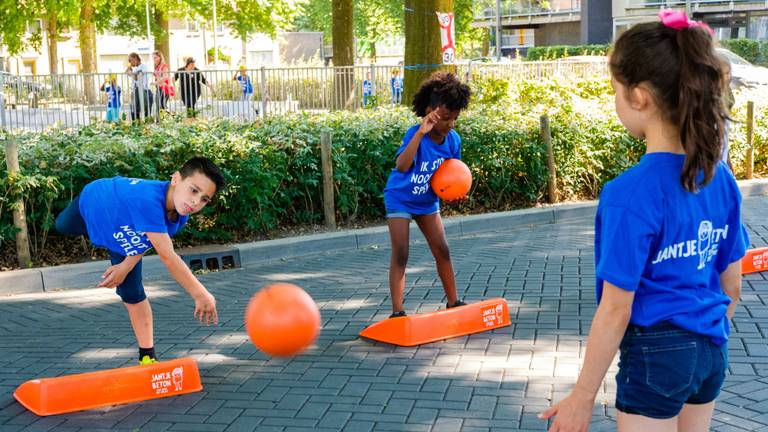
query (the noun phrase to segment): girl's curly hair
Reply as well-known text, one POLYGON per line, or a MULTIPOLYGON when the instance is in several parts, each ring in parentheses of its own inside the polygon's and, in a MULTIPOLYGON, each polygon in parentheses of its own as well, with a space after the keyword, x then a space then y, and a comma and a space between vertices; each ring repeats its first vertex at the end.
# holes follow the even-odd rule
POLYGON ((420 88, 414 96, 412 105, 412 109, 415 114, 420 117, 424 117, 428 107, 436 107, 443 106, 452 111, 460 111, 465 109, 469 104, 471 93, 469 86, 459 81, 455 74, 448 72, 440 71, 433 74, 421 84, 420 88))

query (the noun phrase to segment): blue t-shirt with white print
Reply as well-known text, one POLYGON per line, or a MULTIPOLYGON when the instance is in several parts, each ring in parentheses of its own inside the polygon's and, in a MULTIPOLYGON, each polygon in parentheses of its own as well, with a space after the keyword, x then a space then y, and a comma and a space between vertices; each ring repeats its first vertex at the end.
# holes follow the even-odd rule
POLYGON ((95 180, 84 187, 79 198, 79 206, 81 214, 86 224, 89 237, 94 244, 124 256, 140 255, 153 247, 145 234, 145 232, 166 233, 171 237, 185 225, 189 217, 180 215, 175 223, 167 218, 165 207, 166 195, 170 182, 119 177, 95 180))
POLYGON ((373 94, 373 84, 371 80, 366 79, 365 81, 364 79, 362 86, 363 92, 363 96, 372 96, 373 94))
MULTIPOLYGON (((456 130, 451 130, 441 144, 434 143, 429 135, 425 135, 421 140, 412 165, 406 172, 401 172, 394 168, 389 177, 384 192, 385 206, 388 212, 401 211, 418 215, 431 214, 439 211, 439 199, 430 186, 431 177, 443 161, 450 158, 461 159, 461 140, 456 130)), ((416 134, 421 125, 414 125, 406 132, 401 145, 397 152, 397 157, 405 150, 412 137, 416 134)))
POLYGON ((719 163, 712 181, 695 193, 687 192, 679 182, 685 156, 671 153, 651 153, 643 156, 639 163, 606 185, 600 197, 595 226, 595 250, 598 303, 601 297, 604 280, 626 291, 635 291, 630 323, 639 326, 649 326, 666 321, 689 331, 707 336, 715 343, 721 345, 727 342, 729 328, 726 312, 731 300, 721 290, 720 275, 731 264, 744 256, 749 240, 741 221, 741 195, 733 175, 724 163, 719 163))
POLYGON ((121 88, 118 86, 113 86, 110 84, 104 86, 104 91, 107 95, 107 108, 119 108, 121 105, 121 88))

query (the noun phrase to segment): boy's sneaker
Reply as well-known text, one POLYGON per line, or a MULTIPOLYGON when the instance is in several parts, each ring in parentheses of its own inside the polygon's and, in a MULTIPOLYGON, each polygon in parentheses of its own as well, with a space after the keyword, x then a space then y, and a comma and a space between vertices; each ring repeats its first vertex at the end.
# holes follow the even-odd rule
POLYGON ((448 304, 447 302, 446 307, 447 308, 453 308, 467 305, 466 303, 460 300, 458 300, 452 305, 448 304))
POLYGON ((391 314, 389 318, 394 318, 403 317, 407 316, 405 311, 399 311, 391 314))
POLYGON ((139 361, 139 365, 141 366, 154 364, 158 363, 158 359, 148 356, 150 355, 144 355, 139 361))

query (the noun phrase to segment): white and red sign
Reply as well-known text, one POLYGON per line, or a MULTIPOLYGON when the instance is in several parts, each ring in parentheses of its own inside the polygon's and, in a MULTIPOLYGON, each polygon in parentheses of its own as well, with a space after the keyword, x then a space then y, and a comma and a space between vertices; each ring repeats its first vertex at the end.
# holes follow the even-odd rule
POLYGON ((454 27, 454 13, 448 13, 436 12, 437 14, 440 28, 442 61, 443 64, 454 64, 456 60, 456 53, 454 27))

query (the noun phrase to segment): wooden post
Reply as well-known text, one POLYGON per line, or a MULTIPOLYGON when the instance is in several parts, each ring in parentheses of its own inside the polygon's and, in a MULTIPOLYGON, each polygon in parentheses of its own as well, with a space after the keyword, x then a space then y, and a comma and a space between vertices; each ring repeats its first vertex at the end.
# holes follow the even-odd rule
POLYGON ((754 104, 752 100, 747 103, 747 117, 746 121, 747 131, 747 152, 745 164, 746 175, 746 179, 753 179, 754 159, 754 146, 753 139, 754 117, 754 104))
POLYGON ((543 140, 546 146, 547 154, 547 164, 549 173, 548 184, 548 203, 558 203, 558 197, 556 172, 553 147, 549 119, 546 114, 540 117, 541 131, 542 140, 543 140))
POLYGON ((261 107, 261 114, 262 118, 265 118, 267 114, 268 102, 268 87, 266 69, 263 65, 260 70, 260 83, 262 96, 261 107))
MULTIPOLYGON (((13 207, 13 218, 14 226, 17 230, 16 237, 16 247, 18 263, 21 268, 28 268, 31 263, 31 257, 28 236, 28 232, 23 198, 20 197, 15 203, 13 207)), ((9 179, 12 179, 19 175, 20 171, 18 157, 18 148, 12 134, 7 133, 5 143, 6 161, 9 179)))
POLYGON ((333 167, 332 150, 332 144, 331 133, 324 130, 321 134, 321 163, 323 178, 323 203, 325 222, 329 228, 336 228, 334 192, 333 167))
MULTIPOLYGON (((5 77, 0 73, 0 139, 4 138, 8 177, 12 180, 20 171, 18 159, 18 148, 13 135, 6 126, 5 103, 3 93, 4 85, 3 81, 5 77)), ((16 239, 16 243, 17 257, 20 267, 25 268, 29 267, 31 263, 31 257, 28 238, 28 231, 26 221, 23 198, 19 198, 13 207, 13 219, 15 228, 17 228, 16 239)))

